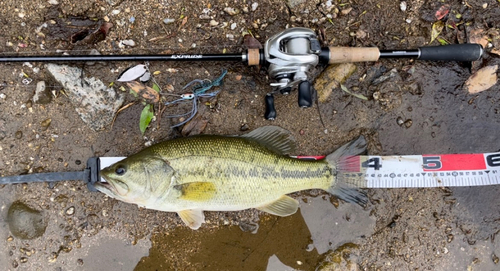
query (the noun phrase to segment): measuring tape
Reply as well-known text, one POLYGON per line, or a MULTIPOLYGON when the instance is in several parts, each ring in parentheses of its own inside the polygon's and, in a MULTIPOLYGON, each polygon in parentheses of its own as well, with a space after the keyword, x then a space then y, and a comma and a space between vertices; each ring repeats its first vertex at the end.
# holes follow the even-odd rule
POLYGON ((430 155, 385 156, 357 156, 353 158, 357 160, 354 167, 349 168, 349 172, 344 174, 345 177, 358 178, 363 176, 366 182, 363 186, 369 188, 408 188, 441 187, 472 186, 495 185, 500 184, 500 153, 482 153, 480 154, 452 154, 430 155))

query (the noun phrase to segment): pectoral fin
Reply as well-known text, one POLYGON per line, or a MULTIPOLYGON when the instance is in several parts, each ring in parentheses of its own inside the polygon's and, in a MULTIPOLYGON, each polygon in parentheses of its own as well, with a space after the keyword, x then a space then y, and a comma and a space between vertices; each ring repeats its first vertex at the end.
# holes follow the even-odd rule
POLYGON ((288 216, 294 214, 297 210, 299 205, 298 201, 288 196, 284 195, 277 200, 266 205, 258 207, 257 209, 274 215, 281 216, 288 216))
POLYGON ((203 211, 198 209, 191 209, 187 210, 179 211, 178 214, 184 223, 189 227, 194 230, 196 230, 200 228, 201 224, 205 222, 204 217, 203 211))

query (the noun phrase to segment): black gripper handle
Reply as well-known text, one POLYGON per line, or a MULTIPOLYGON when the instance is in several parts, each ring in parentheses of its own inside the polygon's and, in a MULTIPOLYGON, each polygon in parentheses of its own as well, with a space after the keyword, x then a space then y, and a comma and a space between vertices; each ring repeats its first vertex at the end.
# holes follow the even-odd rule
POLYGON ((475 61, 481 58, 483 51, 483 47, 479 44, 453 44, 451 45, 437 46, 433 46, 419 47, 420 55, 418 58, 419 60, 442 61, 475 61))
POLYGON ((274 120, 276 117, 277 116, 274 104, 274 98, 272 94, 268 93, 265 97, 265 114, 264 116, 266 120, 274 120))
POLYGON ((303 81, 299 84, 298 89, 298 103, 300 107, 311 107, 312 105, 312 98, 311 83, 308 81, 303 81))

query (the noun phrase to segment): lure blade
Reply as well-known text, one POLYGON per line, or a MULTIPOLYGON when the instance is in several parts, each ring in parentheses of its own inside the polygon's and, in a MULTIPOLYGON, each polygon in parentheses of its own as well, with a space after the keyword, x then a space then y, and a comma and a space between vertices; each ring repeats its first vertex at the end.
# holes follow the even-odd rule
POLYGON ((147 83, 150 79, 151 77, 151 73, 149 72, 147 72, 143 74, 139 79, 142 83, 147 83))
POLYGON ((127 69, 120 74, 117 80, 119 82, 127 82, 135 80, 138 78, 144 76, 147 71, 147 69, 145 65, 141 64, 134 66, 127 69))

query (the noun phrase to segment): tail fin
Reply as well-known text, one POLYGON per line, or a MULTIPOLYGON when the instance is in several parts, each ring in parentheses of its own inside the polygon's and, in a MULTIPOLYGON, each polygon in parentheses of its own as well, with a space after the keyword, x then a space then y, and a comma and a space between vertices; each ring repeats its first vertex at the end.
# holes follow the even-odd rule
POLYGON ((361 135, 359 138, 344 145, 331 154, 326 157, 326 159, 333 170, 334 177, 327 191, 343 200, 356 203, 360 205, 365 205, 368 200, 366 192, 359 189, 360 188, 366 187, 366 182, 362 173, 362 168, 360 168, 360 162, 358 154, 363 153, 366 149, 366 139, 361 135))

